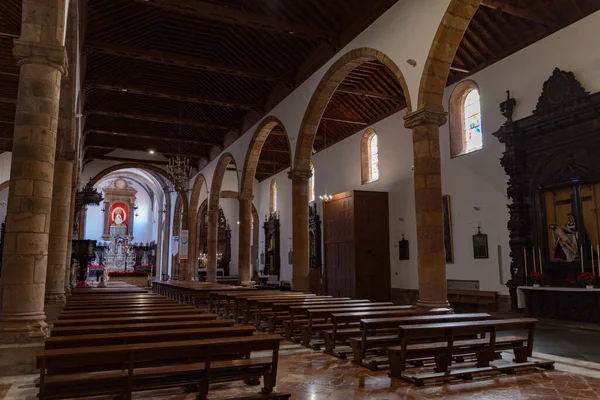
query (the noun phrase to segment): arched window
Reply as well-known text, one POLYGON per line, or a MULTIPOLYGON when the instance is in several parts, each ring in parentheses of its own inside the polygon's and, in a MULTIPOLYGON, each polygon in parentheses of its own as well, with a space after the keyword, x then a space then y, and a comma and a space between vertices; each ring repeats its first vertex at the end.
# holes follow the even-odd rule
POLYGON ((315 174, 314 167, 311 161, 311 176, 309 179, 309 188, 310 192, 309 193, 309 202, 311 202, 315 201, 315 174))
POLYGON ((276 181, 272 178, 270 185, 269 209, 269 213, 275 212, 277 208, 277 190, 276 181))
POLYGON ((482 121, 481 112, 480 93, 477 85, 474 81, 468 80, 458 84, 453 91, 450 97, 449 109, 450 119, 450 141, 451 157, 455 157, 483 149, 482 121))
POLYGON ((378 137, 375 131, 371 127, 365 131, 362 139, 361 148, 362 181, 363 184, 373 182, 379 180, 379 168, 378 145, 378 137))

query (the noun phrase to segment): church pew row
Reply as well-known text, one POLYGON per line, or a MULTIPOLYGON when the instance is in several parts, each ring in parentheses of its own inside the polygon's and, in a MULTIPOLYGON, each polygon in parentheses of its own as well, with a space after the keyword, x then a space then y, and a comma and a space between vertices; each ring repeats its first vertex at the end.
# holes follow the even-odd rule
POLYGON ((284 301, 273 303, 271 313, 265 315, 268 322, 268 326, 269 332, 273 333, 278 330, 284 331, 284 321, 288 321, 292 318, 290 312, 290 307, 295 306, 302 306, 306 305, 319 306, 329 305, 331 306, 341 304, 351 304, 353 305, 366 304, 370 303, 370 300, 354 300, 342 297, 342 298, 321 299, 317 299, 313 301, 297 302, 288 302, 284 301))
POLYGON ((487 320, 477 321, 462 321, 398 326, 400 345, 390 346, 386 348, 390 364, 390 376, 421 386, 430 381, 458 379, 472 379, 473 375, 503 372, 512 373, 519 369, 534 368, 554 369, 554 362, 545 362, 527 361, 532 353, 536 319, 531 318, 487 320), (435 367, 433 372, 419 372, 412 374, 406 373, 407 362, 413 359, 421 359, 425 357, 435 359, 435 367), (466 355, 474 355, 477 361, 475 367, 463 368, 451 368, 453 360, 466 355), (515 353, 513 362, 494 365, 489 365, 496 357, 496 351, 511 350, 515 353), (501 331, 525 331, 527 336, 497 336, 501 331), (466 335, 481 335, 474 339, 460 339, 466 335), (430 338, 430 342, 422 343, 423 338, 430 338))
POLYGON ((373 318, 360 319, 360 336, 351 337, 347 339, 348 343, 352 346, 353 358, 353 363, 370 369, 374 371, 384 368, 388 368, 389 363, 385 347, 399 344, 398 327, 401 325, 463 321, 473 321, 486 320, 492 317, 486 313, 454 314, 437 314, 395 317, 382 318, 378 311, 377 313, 371 313, 370 317, 375 317, 373 318))
POLYGON ((217 318, 217 314, 192 314, 176 315, 164 315, 152 316, 126 317, 100 318, 80 319, 69 319, 59 320, 54 323, 55 327, 79 326, 88 325, 107 325, 129 323, 127 324, 138 323, 163 322, 172 322, 188 320, 213 320, 217 318))
POLYGON ((236 286, 216 283, 176 281, 167 281, 165 282, 155 282, 152 289, 154 293, 162 295, 179 302, 196 306, 202 303, 209 303, 211 292, 234 291, 245 292, 252 291, 256 291, 256 289, 248 287, 236 286))
POLYGON ((45 340, 45 349, 53 349, 79 347, 84 347, 92 345, 109 346, 107 345, 130 344, 173 341, 197 340, 224 337, 251 336, 255 331, 252 327, 244 326, 234 326, 231 322, 231 326, 221 327, 200 327, 181 329, 173 329, 169 328, 162 330, 138 331, 133 331, 114 333, 104 333, 50 337, 45 340))
POLYGON ((324 341, 324 352, 344 359, 353 351, 335 351, 336 347, 338 343, 348 346, 347 340, 354 336, 361 335, 361 328, 360 323, 363 318, 373 317, 386 318, 415 316, 448 314, 448 309, 423 309, 413 308, 411 309, 387 309, 379 311, 354 311, 348 312, 332 313, 330 318, 331 324, 331 329, 322 330, 320 333, 324 341), (353 328, 348 326, 351 324, 359 325, 353 328))
POLYGON ((123 310, 95 311, 97 312, 84 311, 63 313, 57 317, 59 321, 70 319, 94 319, 114 317, 117 316, 121 318, 126 317, 146 317, 166 315, 186 315, 203 314, 202 310, 188 306, 188 308, 184 308, 149 310, 137 310, 133 309, 123 310))
MULTIPOLYGON (((278 354, 281 337, 277 335, 258 335, 239 337, 225 337, 209 339, 114 345, 43 350, 37 357, 37 365, 40 370, 40 377, 37 383, 40 389, 39 400, 102 395, 119 395, 124 399, 130 399, 133 392, 147 390, 187 386, 191 385, 197 387, 199 400, 205 400, 209 390, 209 383, 223 382, 243 380, 247 382, 255 382, 258 378, 263 377, 263 392, 272 393, 276 381, 278 354), (272 356, 257 358, 239 358, 239 354, 250 354, 259 351, 270 351, 272 356)), ((289 394, 273 394, 272 399, 290 398, 289 394)))
POLYGON ((260 327, 260 323, 268 316, 272 314, 272 310, 273 304, 282 303, 313 304, 318 302, 322 303, 330 301, 334 298, 330 296, 326 296, 306 295, 308 296, 286 297, 281 296, 275 297, 254 297, 246 299, 246 308, 242 311, 243 315, 243 323, 246 324, 251 323, 258 328, 260 327))
POLYGON ((191 308, 191 306, 185 305, 178 303, 172 302, 174 303, 156 304, 148 304, 142 303, 138 305, 134 304, 129 304, 116 306, 112 305, 105 305, 107 306, 100 305, 86 306, 64 307, 63 313, 77 313, 88 310, 92 312, 107 310, 115 311, 115 312, 124 310, 126 311, 141 310, 139 311, 150 310, 167 310, 180 308, 191 308))
POLYGON ((263 293, 260 291, 257 293, 246 293, 230 294, 226 295, 227 301, 225 307, 225 316, 227 317, 232 316, 235 320, 239 314, 240 315, 242 310, 246 305, 248 299, 255 298, 261 298, 265 299, 272 298, 281 298, 292 299, 312 297, 316 295, 312 294, 289 292, 263 293))
MULTIPOLYGON (((308 320, 306 323, 298 324, 295 326, 300 329, 301 336, 298 341, 305 347, 310 347, 313 336, 318 335, 323 330, 332 328, 331 317, 334 313, 351 312, 397 311, 403 311, 415 309, 415 306, 409 305, 397 305, 382 303, 370 303, 367 305, 360 305, 351 307, 327 306, 323 308, 318 307, 306 309, 305 313, 308 320)), ((345 326, 351 327, 355 327, 359 325, 358 321, 353 323, 349 323, 345 326)))
POLYGON ((110 325, 86 325, 63 327, 54 327, 51 331, 51 337, 68 336, 91 334, 95 334, 129 332, 140 332, 158 330, 176 329, 197 328, 201 328, 224 327, 233 326, 235 321, 231 319, 214 319, 212 320, 197 320, 139 323, 129 323, 110 325))

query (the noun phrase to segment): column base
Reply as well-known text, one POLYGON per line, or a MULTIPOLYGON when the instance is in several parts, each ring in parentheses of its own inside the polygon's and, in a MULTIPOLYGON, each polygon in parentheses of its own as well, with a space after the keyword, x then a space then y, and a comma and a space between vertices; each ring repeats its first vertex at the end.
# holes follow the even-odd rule
POLYGON ((24 343, 10 344, 0 344, 0 376, 11 376, 38 373, 36 365, 36 353, 37 353, 44 349, 44 341, 39 342, 24 343))
POLYGON ((0 345, 4 344, 9 345, 16 345, 39 342, 43 342, 48 335, 48 325, 45 320, 46 318, 44 313, 30 314, 7 315, 0 316, 0 345))

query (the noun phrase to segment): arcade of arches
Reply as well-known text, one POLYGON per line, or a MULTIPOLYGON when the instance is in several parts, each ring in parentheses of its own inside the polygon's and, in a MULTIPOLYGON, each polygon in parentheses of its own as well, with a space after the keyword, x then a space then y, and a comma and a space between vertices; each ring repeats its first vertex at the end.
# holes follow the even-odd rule
MULTIPOLYGON (((420 313, 451 313, 466 310, 521 315, 598 324, 600 303, 600 220, 596 200, 600 184, 598 94, 600 88, 598 32, 600 5, 596 0, 406 0, 307 2, 302 6, 290 1, 197 1, 185 8, 178 1, 130 0, 6 0, 0 7, 0 204, 1 232, 0 301, 0 376, 32 371, 35 352, 41 349, 77 287, 119 280, 135 286, 200 288, 204 285, 231 284, 380 302, 412 305, 420 313), (85 243, 89 266, 84 275, 77 270, 85 243)), ((554 398, 597 398, 600 380, 591 382, 588 362, 600 362, 599 349, 558 351, 550 342, 572 343, 571 338, 547 333, 530 355, 549 361, 542 353, 579 359, 581 371, 545 373, 554 398), (560 381, 577 380, 586 388, 561 392, 560 381)), ((544 384, 519 382, 504 398, 529 398, 521 383, 537 394, 544 384)), ((369 388, 337 377, 357 389, 344 398, 369 398, 369 388)), ((316 398, 337 398, 336 389, 329 381, 316 398)), ((347 367, 362 380, 361 361, 347 367)), ((376 376, 377 388, 391 382, 386 375, 376 376)), ((282 369, 295 373, 284 351, 282 369)), ((300 355, 310 376, 310 354, 300 355)), ((285 387, 294 387, 289 376, 277 379, 285 387)), ((292 398, 307 390, 299 380, 292 398)), ((196 305, 193 297, 176 299, 196 305)))

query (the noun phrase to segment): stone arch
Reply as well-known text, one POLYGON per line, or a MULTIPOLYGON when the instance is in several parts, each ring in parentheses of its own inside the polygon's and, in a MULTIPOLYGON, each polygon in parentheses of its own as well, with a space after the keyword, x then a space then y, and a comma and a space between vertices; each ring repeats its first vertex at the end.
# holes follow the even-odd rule
POLYGON ((367 61, 378 61, 385 65, 398 80, 402 88, 407 106, 407 113, 411 113, 411 103, 409 90, 400 68, 386 55, 378 50, 363 47, 352 50, 341 57, 334 63, 330 67, 324 75, 312 96, 304 115, 299 132, 294 159, 293 169, 309 171, 314 139, 316 135, 322 116, 330 100, 338 86, 352 70, 367 61))
POLYGON ((123 169, 142 169, 161 177, 164 182, 168 180, 166 171, 165 170, 150 164, 146 164, 142 162, 130 162, 128 163, 122 163, 118 164, 108 167, 101 171, 92 178, 91 179, 92 183, 95 185, 105 176, 113 172, 123 169))
MULTIPOLYGON (((216 274, 217 262, 216 258, 217 248, 217 237, 218 221, 219 205, 221 189, 226 170, 228 165, 236 162, 232 154, 227 152, 220 157, 215 168, 212 179, 210 192, 208 198, 208 223, 207 246, 208 250, 207 265, 207 282, 216 282, 216 274)), ((236 174, 237 177, 237 169, 236 174)))
POLYGON ((261 152, 264 144, 269 134, 275 127, 280 126, 283 130, 286 136, 290 150, 290 167, 292 163, 291 145, 289 142, 289 136, 282 122, 276 116, 268 116, 261 121, 252 138, 246 155, 242 177, 241 191, 240 192, 242 196, 249 197, 253 196, 254 179, 261 152))
POLYGON ((189 254, 188 257, 190 265, 189 270, 185 277, 191 279, 197 276, 198 271, 196 266, 197 262, 196 261, 198 257, 198 247, 196 229, 197 224, 200 213, 199 208, 199 201, 202 188, 207 186, 206 180, 203 174, 199 174, 196 178, 193 185, 190 198, 190 204, 188 214, 188 229, 193 230, 192 232, 188 233, 189 243, 188 250, 189 254))
POLYGON ((447 9, 437 30, 425 64, 420 83, 417 105, 419 110, 424 108, 439 111, 444 111, 443 102, 443 96, 451 66, 458 48, 470 22, 478 8, 482 0, 451 0, 447 9))

